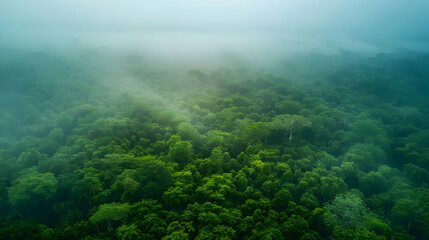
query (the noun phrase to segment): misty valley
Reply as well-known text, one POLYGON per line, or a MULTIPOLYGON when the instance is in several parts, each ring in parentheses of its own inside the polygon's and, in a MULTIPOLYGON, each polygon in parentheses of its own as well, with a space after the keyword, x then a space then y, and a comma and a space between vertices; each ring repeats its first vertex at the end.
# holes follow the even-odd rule
POLYGON ((313 53, 292 55, 263 67, 257 63, 249 64, 239 53, 229 53, 209 68, 192 68, 155 61, 143 53, 119 53, 112 50, 77 47, 67 52, 22 50, 9 48, 0 48, 0 225, 0 239, 122 239, 245 239, 354 240, 358 239, 395 240, 429 239, 429 55, 405 49, 368 55, 345 51, 332 54, 313 53))

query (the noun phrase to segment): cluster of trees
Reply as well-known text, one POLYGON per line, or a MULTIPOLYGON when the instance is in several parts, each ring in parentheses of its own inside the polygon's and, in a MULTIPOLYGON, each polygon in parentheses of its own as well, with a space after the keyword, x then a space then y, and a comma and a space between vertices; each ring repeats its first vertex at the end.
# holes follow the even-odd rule
MULTIPOLYGON (((263 72, 221 69, 208 73, 193 69, 186 74, 154 71, 132 61, 137 57, 128 57, 121 65, 135 80, 129 89, 110 79, 118 75, 109 72, 95 55, 94 63, 83 66, 71 60, 42 53, 20 53, 1 50, 12 58, 0 70, 1 91, 0 126, 0 239, 293 239, 308 240, 325 239, 352 240, 359 239, 394 240, 429 239, 429 98, 424 81, 428 74, 427 56, 416 56, 405 59, 394 55, 380 55, 351 66, 344 66, 320 76, 316 81, 304 80, 296 73, 279 78, 263 72), (418 62, 419 69, 411 68, 418 62)), ((87 60, 88 52, 80 57, 87 60)))

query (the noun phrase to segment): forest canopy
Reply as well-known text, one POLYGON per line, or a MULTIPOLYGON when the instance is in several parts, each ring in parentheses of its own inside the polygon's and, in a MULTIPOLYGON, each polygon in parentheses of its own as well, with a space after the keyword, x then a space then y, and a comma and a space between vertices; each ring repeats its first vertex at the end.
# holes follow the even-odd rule
POLYGON ((93 50, 79 49, 70 57, 47 52, 13 51, 1 48, 1 55, 8 55, 12 61, 1 63, 0 80, 0 239, 339 239, 429 239, 429 84, 429 55, 392 53, 366 57, 345 52, 334 55, 318 55, 323 69, 306 68, 306 63, 315 57, 311 54, 287 60, 282 74, 241 68, 222 68, 212 71, 193 69, 168 71, 151 67, 143 55, 113 56, 93 50), (288 72, 291 65, 303 67, 288 72), (340 63, 340 58, 348 58, 347 63, 340 63))

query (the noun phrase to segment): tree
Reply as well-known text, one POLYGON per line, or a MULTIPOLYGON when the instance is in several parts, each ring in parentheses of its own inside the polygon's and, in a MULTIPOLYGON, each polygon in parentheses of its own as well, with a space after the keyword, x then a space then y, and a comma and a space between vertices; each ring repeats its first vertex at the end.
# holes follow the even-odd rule
POLYGON ((271 240, 280 240, 285 239, 280 230, 276 228, 269 227, 262 230, 256 230, 256 229, 252 231, 252 235, 250 236, 249 240, 260 240, 264 239, 271 240))
POLYGON ((311 121, 304 117, 297 115, 284 114, 284 115, 276 115, 268 125, 271 129, 277 130, 281 130, 285 131, 288 135, 289 143, 290 144, 292 140, 293 134, 298 131, 305 127, 309 127, 312 125, 311 121))
POLYGON ((30 148, 32 149, 28 149, 20 155, 18 160, 17 163, 23 166, 28 168, 38 164, 39 162, 45 158, 39 151, 34 148, 30 148))
POLYGON ((360 228, 355 230, 353 229, 346 229, 339 226, 335 228, 333 234, 333 239, 350 240, 356 240, 360 239, 371 240, 385 240, 387 239, 383 236, 378 236, 375 232, 367 230, 367 229, 360 228))
POLYGON ((321 187, 320 189, 323 201, 327 201, 331 199, 336 196, 336 195, 344 192, 347 190, 347 186, 343 180, 341 178, 333 176, 329 176, 327 177, 321 177, 321 187))
POLYGON ((266 142, 266 139, 270 132, 269 131, 265 123, 261 122, 255 122, 247 125, 246 128, 244 136, 250 144, 258 144, 264 142, 266 142))
POLYGON ((187 163, 191 162, 193 156, 193 152, 192 148, 193 148, 192 144, 188 141, 179 141, 170 147, 168 156, 171 161, 178 163, 183 167, 187 163))
POLYGON ((305 219, 298 215, 292 215, 283 223, 281 228, 282 230, 283 236, 285 236, 289 239, 295 239, 297 240, 301 238, 304 234, 312 232, 311 231, 308 224, 308 223, 305 219))
POLYGON ((387 236, 385 237, 387 238, 391 237, 392 233, 392 230, 390 226, 382 221, 376 218, 370 218, 366 220, 364 224, 369 231, 372 231, 379 235, 387 236))
POLYGON ((188 123, 180 123, 177 127, 177 133, 181 138, 181 139, 190 141, 194 144, 198 144, 200 140, 200 135, 198 131, 192 124, 188 123))
POLYGON ((281 190, 281 185, 279 180, 273 180, 275 181, 268 180, 264 182, 263 181, 261 190, 263 194, 267 197, 271 199, 273 199, 275 194, 279 191, 281 190))
POLYGON ((293 200, 292 199, 292 196, 288 189, 280 189, 275 195, 275 196, 272 201, 274 207, 279 210, 284 210, 287 208, 289 201, 293 200))
POLYGON ((57 234, 58 235, 53 229, 49 228, 45 229, 41 234, 41 239, 44 240, 54 240, 58 239, 58 238, 57 234))
POLYGON ((386 159, 386 155, 382 148, 378 146, 371 144, 360 144, 360 143, 352 146, 344 157, 347 162, 354 162, 360 170, 365 171, 373 170, 377 164, 385 163, 386 159))
POLYGON ((223 240, 236 239, 236 232, 232 227, 221 225, 217 225, 219 226, 216 226, 211 229, 205 229, 201 230, 195 240, 217 239, 223 240))
POLYGON ((191 171, 183 171, 181 172, 177 172, 172 175, 174 181, 173 186, 169 188, 165 191, 163 195, 163 199, 168 206, 178 206, 183 205, 189 202, 192 198, 192 194, 195 189, 195 184, 192 175, 191 171))
POLYGON ((250 171, 251 171, 252 176, 253 176, 260 182, 261 182, 265 181, 270 174, 271 172, 271 164, 269 163, 265 163, 259 159, 259 156, 255 156, 255 160, 252 161, 250 165, 251 165, 250 171))
POLYGON ((55 195, 57 190, 58 182, 52 173, 43 173, 33 172, 28 174, 18 177, 12 184, 8 191, 8 197, 11 204, 15 206, 26 205, 31 205, 35 208, 40 201, 51 200, 55 195))
POLYGON ((117 234, 119 239, 122 240, 135 240, 142 239, 139 237, 143 234, 141 232, 135 224, 128 225, 122 224, 117 230, 117 234))
POLYGON ((279 102, 275 104, 275 109, 278 114, 296 114, 300 111, 302 107, 299 101, 286 100, 286 101, 279 102))
MULTIPOLYGON (((111 223, 125 219, 128 215, 130 208, 128 204, 127 203, 123 204, 119 203, 112 203, 108 204, 104 204, 100 206, 94 214, 94 215, 89 218, 90 222, 97 224, 98 223, 105 221, 108 223, 107 229, 109 229, 111 224, 111 223)), ((97 230, 99 230, 97 225, 96 224, 97 230)))
POLYGON ((388 136, 388 133, 385 126, 376 121, 371 119, 364 118, 355 121, 350 125, 351 131, 346 134, 346 138, 353 143, 357 142, 366 143, 372 144, 376 146, 379 146, 384 149, 388 149, 390 140, 388 136))
POLYGON ((218 204, 231 204, 231 201, 237 194, 236 186, 233 183, 233 178, 231 173, 224 173, 223 175, 215 174, 209 177, 204 178, 202 182, 201 186, 196 189, 196 193, 199 199, 209 201, 213 201, 218 204))
POLYGON ((343 194, 336 196, 332 203, 328 205, 328 209, 333 213, 337 221, 336 225, 337 224, 347 228, 353 228, 357 227, 362 226, 363 223, 362 218, 369 213, 369 211, 365 204, 363 200, 363 196, 360 192, 356 191, 350 191, 345 194, 343 194))
POLYGON ((216 147, 211 151, 211 155, 209 158, 203 159, 198 159, 195 164, 200 173, 204 176, 207 176, 213 174, 221 174, 223 169, 224 163, 224 155, 221 148, 220 147, 216 147))
POLYGON ((117 178, 111 189, 114 191, 118 191, 123 194, 121 196, 121 201, 131 202, 134 201, 139 198, 139 195, 140 183, 133 178, 133 175, 135 175, 135 171, 128 169, 127 169, 120 175, 117 178))
POLYGON ((425 169, 410 163, 404 165, 404 173, 408 178, 413 180, 416 182, 424 182, 429 183, 429 171, 425 169))
POLYGON ((138 159, 139 161, 140 167, 133 169, 127 169, 117 176, 115 182, 112 186, 112 190, 120 192, 122 200, 126 200, 132 202, 138 201, 142 198, 149 198, 160 199, 167 188, 171 186, 171 174, 165 163, 150 156, 146 156, 138 159))
POLYGON ((188 75, 201 81, 202 81, 206 80, 206 76, 202 71, 195 69, 188 71, 188 75))
POLYGON ((172 232, 172 233, 162 238, 162 240, 188 240, 189 238, 189 234, 184 232, 183 230, 179 230, 179 231, 172 232))
POLYGON ((300 201, 301 205, 302 205, 311 210, 319 206, 320 204, 316 197, 313 195, 307 192, 306 192, 301 196, 300 201))
POLYGON ((391 212, 396 222, 401 225, 406 226, 407 232, 409 232, 412 225, 413 221, 417 214, 417 209, 416 202, 410 199, 400 199, 400 200, 396 202, 396 203, 392 209, 391 212))
POLYGON ((81 179, 76 181, 73 185, 72 189, 71 189, 73 196, 80 200, 84 200, 88 202, 89 206, 92 207, 93 205, 93 198, 103 191, 103 186, 101 182, 97 177, 88 175, 81 179))
POLYGON ((366 174, 359 178, 359 189, 367 196, 371 195, 372 194, 377 194, 381 193, 386 190, 388 186, 386 180, 387 179, 378 172, 376 172, 372 171, 367 174, 366 174))

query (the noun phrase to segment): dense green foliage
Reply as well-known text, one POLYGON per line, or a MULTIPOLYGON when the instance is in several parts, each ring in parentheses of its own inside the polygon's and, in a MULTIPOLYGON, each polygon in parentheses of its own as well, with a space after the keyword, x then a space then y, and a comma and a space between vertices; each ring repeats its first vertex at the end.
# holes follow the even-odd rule
POLYGON ((0 239, 290 239, 312 240, 317 239, 351 240, 360 239, 429 239, 429 56, 416 55, 380 54, 372 58, 357 58, 346 53, 336 56, 309 55, 289 62, 276 74, 240 69, 234 70, 221 68, 213 72, 191 71, 167 71, 149 67, 141 57, 133 56, 109 62, 100 52, 84 51, 71 58, 54 56, 46 53, 30 53, 2 50, 9 60, 0 62, 0 239))

